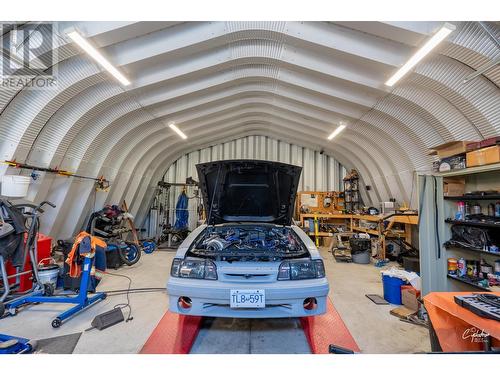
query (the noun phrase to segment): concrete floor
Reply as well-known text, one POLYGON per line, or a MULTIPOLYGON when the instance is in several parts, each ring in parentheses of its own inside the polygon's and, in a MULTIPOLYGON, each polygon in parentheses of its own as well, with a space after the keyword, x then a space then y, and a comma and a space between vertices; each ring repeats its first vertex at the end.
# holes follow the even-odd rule
MULTIPOLYGON (((371 265, 337 263, 326 250, 321 250, 324 257, 327 275, 331 288, 330 297, 363 353, 412 353, 430 350, 427 329, 402 322, 389 314, 392 305, 376 305, 366 298, 364 294, 382 294, 380 270, 371 265)), ((297 319, 256 320, 242 319, 206 319, 191 353, 310 353, 309 348, 297 319)), ((167 309, 168 297, 165 292, 150 293, 130 295, 133 320, 127 323, 121 323, 102 331, 93 330, 83 333, 73 353, 137 353, 141 348, 167 309)), ((85 331, 95 315, 112 309, 115 305, 126 301, 126 295, 112 296, 71 319, 56 330, 49 325, 52 319, 68 305, 38 305, 28 307, 16 316, 0 320, 0 332, 18 336, 39 339, 85 331)), ((115 272, 131 277, 133 281, 132 288, 165 286, 174 252, 158 251, 150 255, 144 254, 139 263, 132 267, 124 267, 115 272)), ((124 277, 106 276, 99 286, 99 290, 125 289, 129 283, 124 277)))
MULTIPOLYGON (((403 322, 388 313, 397 305, 377 305, 367 298, 364 294, 377 294, 383 297, 383 288, 379 269, 370 264, 366 265, 350 263, 337 263, 327 250, 321 249, 330 286, 330 298, 363 353, 385 353, 389 354, 412 353, 430 351, 430 343, 427 328, 403 322)), ((384 267, 390 269, 395 263, 384 267)))

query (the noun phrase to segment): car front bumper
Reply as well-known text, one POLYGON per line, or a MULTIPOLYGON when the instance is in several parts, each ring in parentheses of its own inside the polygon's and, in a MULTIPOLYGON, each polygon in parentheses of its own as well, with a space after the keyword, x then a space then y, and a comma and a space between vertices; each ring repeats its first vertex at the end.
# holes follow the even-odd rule
POLYGON ((169 310, 178 314, 215 317, 248 318, 275 318, 312 316, 326 313, 326 300, 329 289, 327 278, 306 280, 280 281, 269 283, 260 283, 224 282, 212 280, 201 280, 170 277, 167 286, 169 297, 169 310), (266 308, 230 308, 230 289, 265 289, 266 308), (304 309, 304 299, 313 297, 318 302, 314 309, 304 309), (191 308, 180 307, 178 302, 180 297, 189 297, 191 301, 191 308))

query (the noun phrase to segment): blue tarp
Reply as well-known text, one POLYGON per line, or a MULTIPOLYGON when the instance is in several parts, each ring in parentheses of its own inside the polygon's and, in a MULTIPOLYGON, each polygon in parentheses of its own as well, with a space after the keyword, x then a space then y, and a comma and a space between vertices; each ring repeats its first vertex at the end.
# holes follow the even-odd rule
POLYGON ((188 226, 188 220, 189 216, 188 207, 188 198, 185 192, 182 192, 179 196, 176 206, 176 219, 174 229, 179 230, 186 229, 188 226))

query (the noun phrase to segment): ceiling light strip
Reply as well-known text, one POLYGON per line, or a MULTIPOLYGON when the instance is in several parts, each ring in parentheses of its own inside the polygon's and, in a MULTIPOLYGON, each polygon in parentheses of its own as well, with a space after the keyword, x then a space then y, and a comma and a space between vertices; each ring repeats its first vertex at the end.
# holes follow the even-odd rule
POLYGON ((455 26, 449 23, 445 23, 442 28, 431 37, 410 59, 384 84, 388 86, 392 86, 398 81, 412 69, 428 54, 439 44, 453 31, 455 30, 455 26))
POLYGON ((76 31, 72 31, 66 34, 82 49, 89 55, 99 64, 122 84, 122 85, 126 86, 130 85, 131 82, 115 67, 95 48, 83 37, 76 31))
POLYGON ((331 140, 344 130, 346 127, 346 125, 341 124, 326 138, 329 140, 331 140))
POLYGON ((169 126, 172 130, 178 134, 182 139, 187 139, 187 135, 180 130, 175 124, 171 123, 170 122, 169 126))

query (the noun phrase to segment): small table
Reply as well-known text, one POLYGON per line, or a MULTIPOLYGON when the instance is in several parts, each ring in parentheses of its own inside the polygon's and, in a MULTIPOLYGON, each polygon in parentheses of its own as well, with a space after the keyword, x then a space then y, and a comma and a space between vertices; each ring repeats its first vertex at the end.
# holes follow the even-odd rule
MULTIPOLYGON (((483 351, 488 347, 500 347, 500 322, 490 319, 483 318, 464 308, 455 303, 454 296, 459 295, 469 295, 473 292, 432 292, 424 297, 424 305, 429 315, 431 323, 431 338, 434 330, 443 352, 456 352, 483 351)), ((500 292, 488 293, 500 296, 500 292)))

